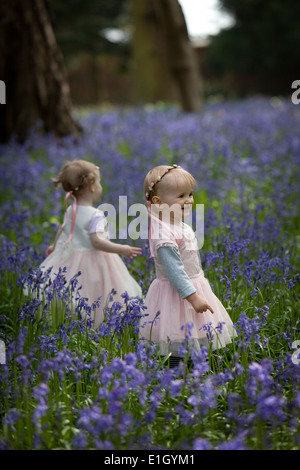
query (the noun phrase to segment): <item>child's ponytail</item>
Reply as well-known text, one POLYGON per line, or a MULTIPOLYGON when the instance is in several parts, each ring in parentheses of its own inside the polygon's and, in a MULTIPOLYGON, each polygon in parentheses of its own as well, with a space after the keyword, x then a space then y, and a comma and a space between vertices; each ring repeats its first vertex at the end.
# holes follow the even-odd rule
POLYGON ((90 182, 93 183, 96 177, 96 173, 99 168, 95 165, 89 162, 82 160, 74 160, 74 161, 66 163, 56 178, 52 178, 53 185, 57 188, 61 187, 67 192, 72 191, 75 195, 86 188, 90 182))

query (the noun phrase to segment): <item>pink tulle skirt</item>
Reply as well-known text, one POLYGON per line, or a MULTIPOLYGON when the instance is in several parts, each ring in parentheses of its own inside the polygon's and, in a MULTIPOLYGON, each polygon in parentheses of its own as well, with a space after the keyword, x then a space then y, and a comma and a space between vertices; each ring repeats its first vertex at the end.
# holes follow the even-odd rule
POLYGON ((207 279, 206 279, 202 273, 190 279, 196 289, 197 293, 207 301, 214 311, 214 315, 209 311, 202 313, 197 313, 188 301, 181 298, 180 296, 167 279, 155 279, 151 284, 145 300, 146 312, 149 316, 145 318, 145 322, 140 331, 141 335, 159 345, 160 354, 166 355, 170 352, 180 355, 181 344, 187 338, 189 348, 197 350, 203 345, 208 347, 211 344, 214 350, 224 346, 232 341, 235 331, 231 320, 225 308, 213 292, 207 279))
POLYGON ((90 305, 101 295, 100 304, 92 314, 92 320, 94 320, 94 326, 98 326, 104 321, 104 309, 108 303, 111 292, 113 288, 117 293, 113 297, 113 301, 118 301, 122 302, 121 294, 126 291, 130 297, 140 296, 142 295, 140 287, 130 274, 121 258, 116 254, 108 253, 100 251, 73 251, 69 257, 63 262, 60 254, 55 252, 48 256, 40 266, 43 271, 52 267, 51 277, 54 277, 58 272, 59 267, 66 267, 65 277, 68 283, 80 270, 77 287, 82 286, 80 290, 80 296, 88 299, 87 303, 90 305))

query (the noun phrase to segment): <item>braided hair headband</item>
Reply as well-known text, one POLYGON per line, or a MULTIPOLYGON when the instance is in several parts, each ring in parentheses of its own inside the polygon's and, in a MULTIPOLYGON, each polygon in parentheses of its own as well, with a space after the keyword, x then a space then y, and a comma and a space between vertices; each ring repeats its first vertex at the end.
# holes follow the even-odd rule
POLYGON ((157 180, 153 182, 151 182, 148 188, 148 190, 145 194, 146 199, 149 200, 151 195, 151 191, 152 193, 154 189, 154 186, 159 182, 160 182, 163 177, 173 169, 178 168, 180 168, 180 166, 176 164, 173 164, 173 165, 164 170, 163 174, 157 178, 157 180))

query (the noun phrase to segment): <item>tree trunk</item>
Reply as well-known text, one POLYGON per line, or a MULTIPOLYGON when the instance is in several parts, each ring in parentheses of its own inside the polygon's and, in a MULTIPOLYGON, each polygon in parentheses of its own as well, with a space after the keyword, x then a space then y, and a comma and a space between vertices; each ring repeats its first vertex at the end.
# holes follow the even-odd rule
POLYGON ((71 116, 71 98, 64 68, 63 58, 55 39, 50 19, 50 15, 44 0, 1 0, 0 7, 0 48, 1 52, 0 77, 6 84, 6 105, 0 107, 1 124, 0 129, 0 142, 6 142, 12 135, 17 134, 20 141, 24 141, 28 130, 38 122, 42 121, 44 129, 53 132, 57 137, 72 134, 78 135, 81 129, 71 116))
POLYGON ((180 94, 182 107, 186 111, 197 111, 200 107, 201 103, 200 90, 200 77, 196 65, 196 58, 189 39, 187 28, 183 12, 181 7, 177 0, 162 0, 161 5, 164 22, 169 59, 169 64, 171 72, 176 83, 180 94))
POLYGON ((166 43, 164 39, 164 34, 158 22, 157 12, 152 0, 133 0, 133 20, 134 24, 133 51, 134 93, 135 99, 139 102, 156 102, 161 100, 170 101, 179 101, 178 93, 171 76, 166 59, 167 55, 166 47, 166 43))
POLYGON ((160 100, 179 101, 184 111, 198 111, 201 106, 201 82, 199 73, 196 66, 196 59, 188 35, 185 19, 180 5, 177 0, 133 0, 133 13, 135 30, 133 47, 135 68, 136 94, 139 100, 154 102, 160 100))

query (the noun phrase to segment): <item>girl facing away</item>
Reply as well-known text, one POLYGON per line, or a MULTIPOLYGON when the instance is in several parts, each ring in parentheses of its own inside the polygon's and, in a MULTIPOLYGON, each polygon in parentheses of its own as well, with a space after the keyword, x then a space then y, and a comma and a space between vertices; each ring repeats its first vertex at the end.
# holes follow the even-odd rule
POLYGON ((208 281, 205 277, 201 265, 195 233, 183 220, 193 203, 193 193, 196 182, 191 174, 176 164, 172 166, 160 165, 148 172, 144 182, 144 193, 147 203, 150 220, 149 241, 150 251, 155 261, 156 277, 150 286, 146 296, 145 303, 149 317, 147 322, 141 330, 141 334, 159 345, 160 355, 166 355, 172 352, 171 365, 179 364, 181 346, 186 337, 189 337, 189 345, 192 349, 199 350, 201 345, 209 346, 210 341, 214 350, 230 342, 235 334, 232 322, 225 308, 212 291, 208 281), (208 340, 208 331, 214 335, 208 340))
POLYGON ((80 271, 79 283, 82 287, 80 291, 82 297, 88 298, 90 305, 101 295, 100 306, 94 311, 94 327, 100 325, 104 319, 104 309, 113 288, 117 292, 114 300, 121 301, 121 294, 126 291, 130 297, 141 296, 141 289, 135 280, 131 276, 119 255, 131 259, 141 253, 141 248, 110 242, 106 218, 103 212, 93 206, 101 197, 102 191, 100 169, 92 163, 82 160, 76 160, 66 163, 63 167, 57 178, 52 180, 55 187, 61 187, 67 192, 66 199, 70 196, 73 200, 73 205, 69 206, 65 214, 64 223, 58 231, 53 245, 49 246, 46 251, 47 257, 40 266, 43 272, 52 267, 51 275, 57 274, 59 268, 67 267, 65 275, 67 282, 80 271))

